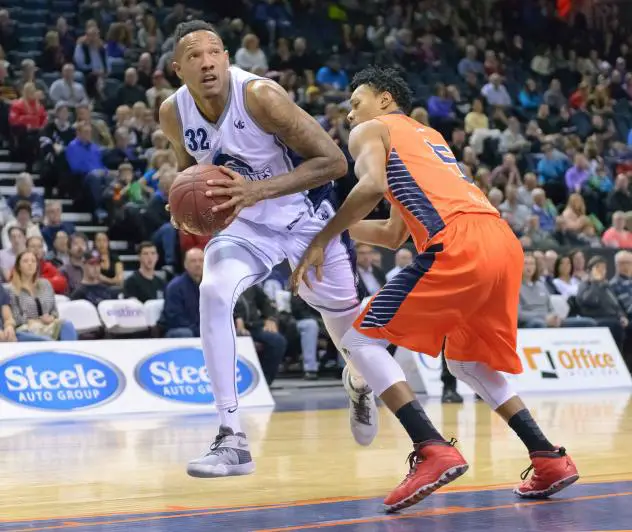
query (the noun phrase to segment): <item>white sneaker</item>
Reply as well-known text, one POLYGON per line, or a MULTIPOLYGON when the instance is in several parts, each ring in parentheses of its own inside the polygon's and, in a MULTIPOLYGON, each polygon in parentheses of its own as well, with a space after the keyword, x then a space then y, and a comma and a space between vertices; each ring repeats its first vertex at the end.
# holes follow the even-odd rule
POLYGON ((190 476, 202 478, 211 478, 244 475, 254 472, 255 466, 250 453, 246 435, 241 432, 235 434, 231 428, 220 425, 219 432, 211 446, 209 452, 202 457, 189 462, 187 472, 190 476))
POLYGON ((373 392, 368 386, 362 390, 358 390, 354 389, 351 383, 351 375, 346 365, 343 370, 342 380, 345 388, 349 396, 350 416, 350 423, 351 431, 355 440, 359 445, 366 446, 370 445, 376 436, 378 431, 378 412, 375 397, 373 392))

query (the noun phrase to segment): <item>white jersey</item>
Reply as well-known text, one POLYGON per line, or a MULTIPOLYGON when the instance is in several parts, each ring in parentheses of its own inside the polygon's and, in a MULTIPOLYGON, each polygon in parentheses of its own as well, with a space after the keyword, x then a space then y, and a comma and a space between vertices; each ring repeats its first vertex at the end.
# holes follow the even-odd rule
MULTIPOLYGON (((249 180, 264 180, 293 170, 296 157, 277 137, 262 130, 249 114, 244 100, 248 83, 256 79, 265 79, 233 66, 229 68, 230 76, 229 96, 225 109, 216 123, 211 123, 202 115, 187 87, 183 85, 174 95, 185 147, 188 153, 199 163, 222 165, 236 171, 249 180)), ((239 217, 249 222, 259 224, 276 231, 291 230, 299 220, 312 216, 332 187, 328 185, 308 192, 293 194, 274 199, 265 200, 241 211, 239 217)))

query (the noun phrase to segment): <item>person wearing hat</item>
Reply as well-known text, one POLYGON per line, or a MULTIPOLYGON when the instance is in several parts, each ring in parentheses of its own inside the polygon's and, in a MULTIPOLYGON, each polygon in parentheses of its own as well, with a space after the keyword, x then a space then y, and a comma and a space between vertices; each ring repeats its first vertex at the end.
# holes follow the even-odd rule
POLYGON ((598 325, 609 328, 618 346, 622 348, 625 336, 625 330, 629 323, 624 310, 621 306, 607 279, 607 261, 603 256, 595 255, 588 262, 587 268, 589 273, 588 279, 580 283, 575 301, 580 314, 594 319, 598 325))
POLYGON ((111 288, 100 281, 101 256, 98 250, 93 249, 85 253, 83 265, 83 277, 80 284, 70 295, 71 300, 86 300, 92 303, 96 307, 102 300, 116 299, 117 295, 111 288))
POLYGON ((50 99, 56 104, 63 101, 73 108, 80 104, 88 104, 88 100, 86 92, 82 84, 75 81, 75 66, 71 63, 66 63, 62 69, 62 77, 56 80, 51 84, 50 91, 50 99))

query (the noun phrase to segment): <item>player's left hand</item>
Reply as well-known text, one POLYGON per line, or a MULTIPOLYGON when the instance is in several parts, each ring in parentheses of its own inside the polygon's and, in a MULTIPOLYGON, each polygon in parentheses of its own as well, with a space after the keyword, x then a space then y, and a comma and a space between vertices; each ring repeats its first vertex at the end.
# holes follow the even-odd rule
POLYGON ((226 179, 217 179, 207 180, 208 187, 220 187, 222 190, 209 190, 204 194, 208 197, 229 197, 231 198, 219 205, 214 206, 212 211, 217 212, 228 209, 234 209, 233 213, 226 221, 225 225, 228 226, 235 218, 242 209, 253 205, 262 199, 259 191, 258 182, 248 181, 239 173, 224 166, 219 166, 219 169, 226 175, 226 179))
POLYGON ((292 273, 290 281, 290 288, 293 293, 297 295, 300 282, 303 281, 310 290, 313 290, 308 274, 311 267, 315 269, 316 278, 320 283, 323 278, 323 268, 326 244, 320 243, 317 237, 310 245, 305 252, 300 262, 292 273))

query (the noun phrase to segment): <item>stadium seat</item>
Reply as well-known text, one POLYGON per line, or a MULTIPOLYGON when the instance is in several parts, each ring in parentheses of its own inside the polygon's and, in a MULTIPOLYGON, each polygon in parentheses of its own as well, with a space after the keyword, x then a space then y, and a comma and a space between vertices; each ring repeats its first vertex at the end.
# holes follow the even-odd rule
POLYGON ((58 310, 60 318, 71 322, 79 334, 97 331, 103 326, 96 308, 89 302, 85 300, 79 300, 75 301, 58 302, 58 310))
POLYGON ((107 332, 114 334, 130 334, 142 331, 147 329, 148 325, 143 304, 135 299, 121 299, 117 300, 107 300, 100 302, 97 308, 100 317, 105 327, 107 332))
POLYGON ((144 307, 146 320, 149 327, 155 326, 158 322, 162 313, 164 306, 164 299, 152 299, 154 300, 149 300, 144 303, 144 307))
POLYGON ((70 300, 67 296, 58 294, 55 294, 55 302, 58 307, 61 303, 65 303, 70 301, 70 300))
POLYGON ((283 290, 278 290, 275 294, 275 300, 278 312, 286 312, 291 313, 291 292, 283 290))
POLYGON ((569 316, 570 307, 565 297, 561 295, 551 295, 551 302, 555 312, 560 318, 564 319, 569 316))

